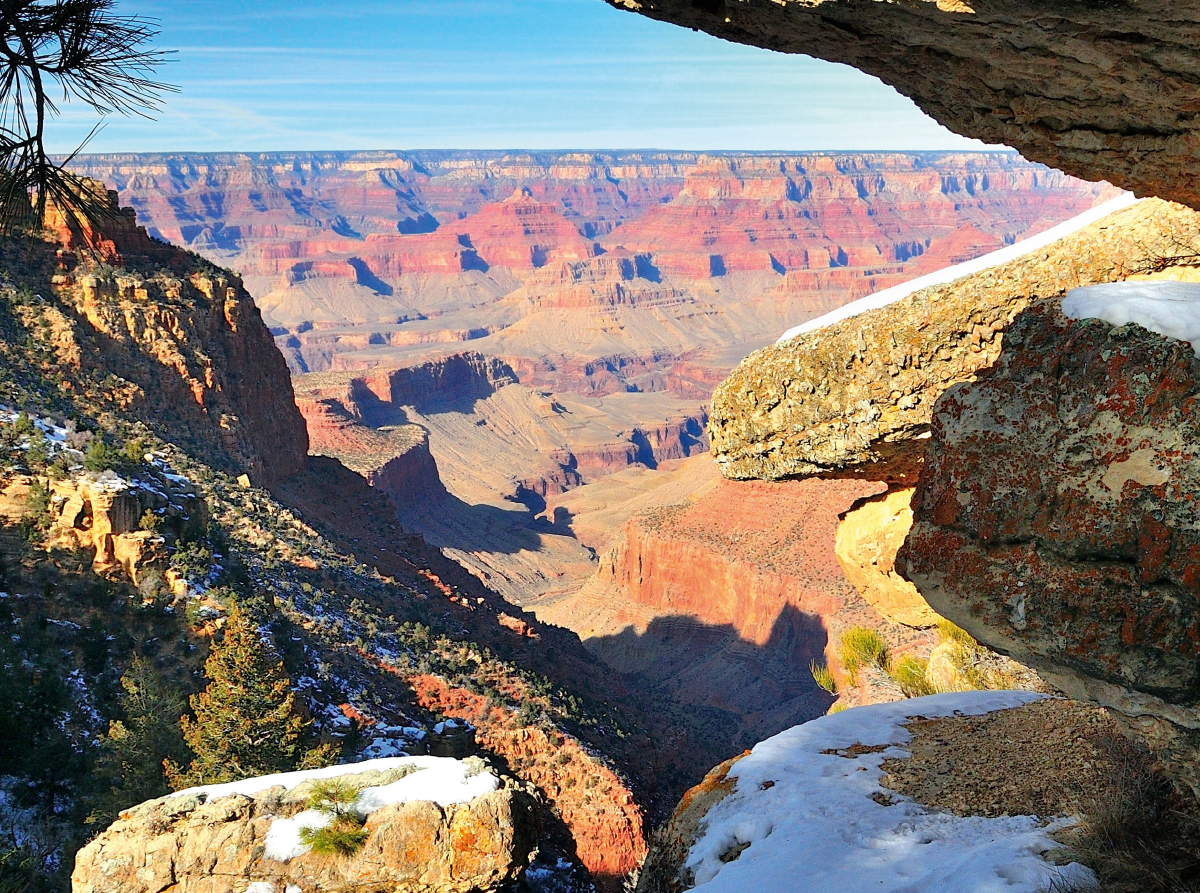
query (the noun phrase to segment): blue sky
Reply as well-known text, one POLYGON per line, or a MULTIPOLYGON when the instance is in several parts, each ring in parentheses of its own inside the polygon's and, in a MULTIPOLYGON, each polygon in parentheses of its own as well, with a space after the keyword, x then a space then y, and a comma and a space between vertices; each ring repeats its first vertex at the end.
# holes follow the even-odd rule
MULTIPOLYGON (((159 19, 162 47, 178 50, 175 61, 163 68, 163 78, 181 87, 154 122, 113 117, 88 151, 184 151, 388 148, 443 148, 944 149, 980 147, 941 128, 891 88, 848 67, 744 47, 612 9, 600 0, 286 0, 121 0, 119 11, 159 19)), ((54 149, 71 150, 95 120, 73 108, 55 128, 54 149)))

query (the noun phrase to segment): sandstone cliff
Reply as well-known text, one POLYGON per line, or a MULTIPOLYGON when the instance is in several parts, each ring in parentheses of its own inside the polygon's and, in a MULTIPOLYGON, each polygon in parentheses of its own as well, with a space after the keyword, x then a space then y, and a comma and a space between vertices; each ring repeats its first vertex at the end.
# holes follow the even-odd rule
POLYGON ((882 4, 873 0, 808 0, 790 4, 760 0, 607 0, 611 5, 743 43, 850 64, 894 86, 936 120, 958 133, 1019 149, 1024 156, 1090 180, 1107 180, 1135 191, 1200 206, 1200 192, 1185 172, 1191 168, 1199 135, 1192 110, 1200 98, 1196 50, 1200 40, 1195 11, 1190 5, 1157 0, 1132 6, 1095 4, 1061 5, 1029 0, 915 0, 882 4))
POLYGON ((52 259, 53 248, 33 250, 28 243, 6 243, 3 260, 31 288, 55 301, 45 312, 68 390, 85 386, 69 379, 119 377, 121 385, 81 396, 107 403, 210 459, 216 467, 248 473, 256 483, 270 484, 300 470, 307 450, 307 437, 301 417, 292 403, 289 372, 252 300, 237 277, 183 251, 150 240, 125 211, 100 239, 60 232, 65 245, 97 243, 100 249, 71 254, 64 250, 52 259))

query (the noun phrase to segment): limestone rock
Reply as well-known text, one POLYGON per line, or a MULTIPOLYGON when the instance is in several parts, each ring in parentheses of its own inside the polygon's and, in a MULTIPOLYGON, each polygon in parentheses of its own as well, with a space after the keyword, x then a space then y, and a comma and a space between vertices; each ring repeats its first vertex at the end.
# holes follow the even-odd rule
POLYGON ((1034 667, 1073 697, 1096 701, 1152 724, 1165 746, 1188 748, 1187 736, 1200 737, 1200 457, 1200 420, 1195 412, 1200 385, 1200 361, 1189 344, 1158 336, 1134 324, 1117 328, 1098 320, 1071 321, 1062 316, 1058 301, 1041 301, 1021 314, 1009 330, 998 363, 977 381, 952 388, 936 404, 926 464, 914 502, 915 523, 897 559, 897 569, 915 584, 936 611, 961 626, 986 645, 1034 667))
MULTIPOLYGON (((293 816, 305 808, 305 786, 286 790, 277 786, 250 796, 238 794, 207 800, 203 795, 173 796, 150 801, 123 813, 119 819, 78 853, 72 879, 73 893, 159 893, 168 889, 181 893, 241 893, 247 889, 272 893, 357 890, 366 893, 445 893, 494 890, 515 879, 526 866, 536 846, 539 832, 537 800, 520 788, 508 785, 463 804, 442 807, 430 801, 414 801, 382 807, 368 817, 365 827, 370 836, 354 856, 326 857, 309 852, 284 862, 265 856, 265 839, 274 819, 293 816)), ((369 783, 388 784, 383 776, 369 783)), ((352 777, 361 784, 364 774, 352 777)))
POLYGON ((894 568, 895 557, 912 523, 911 499, 914 488, 901 488, 861 501, 844 515, 838 527, 835 544, 835 555, 846 577, 866 600, 887 620, 912 627, 930 627, 940 619, 912 584, 898 575, 894 568))
POLYGON ((789 53, 800 53, 852 65, 892 85, 940 123, 961 134, 1018 149, 1024 156, 1089 180, 1107 180, 1141 194, 1156 195, 1200 207, 1200 186, 1183 172, 1193 169, 1200 131, 1194 111, 1200 101, 1200 18, 1194 5, 1163 0, 1145 0, 1136 4, 1052 3, 1041 0, 919 0, 886 3, 862 0, 609 0, 611 5, 739 42, 789 53))
MULTIPOLYGON (((162 562, 167 557, 161 541, 153 532, 139 529, 144 512, 166 508, 172 502, 160 492, 142 488, 133 488, 118 475, 108 472, 99 474, 83 474, 73 479, 56 481, 51 484, 50 509, 53 522, 52 536, 72 548, 94 548, 93 570, 100 574, 122 569, 136 585, 149 564, 162 562)), ((199 499, 173 494, 177 512, 201 518, 205 509, 199 499)))
POLYGON ((1077 285, 1124 280, 1131 275, 1156 272, 1182 255, 1200 254, 1200 214, 1165 202, 1147 201, 1115 214, 1037 253, 946 285, 927 288, 889 306, 870 311, 749 355, 714 393, 709 428, 713 454, 725 477, 771 479, 817 474, 854 474, 911 485, 915 481, 935 400, 952 384, 968 380, 998 359, 1007 325, 1034 299, 1059 296, 1077 285))

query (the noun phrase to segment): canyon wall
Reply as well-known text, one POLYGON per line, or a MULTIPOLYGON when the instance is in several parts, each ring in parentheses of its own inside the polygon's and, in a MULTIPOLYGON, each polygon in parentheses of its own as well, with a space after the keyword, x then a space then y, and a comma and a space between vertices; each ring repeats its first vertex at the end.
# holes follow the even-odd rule
POLYGON ((271 484, 299 471, 305 460, 308 442, 304 423, 293 402, 290 377, 255 304, 237 277, 188 253, 150 240, 129 212, 120 212, 102 236, 68 232, 64 221, 52 212, 47 224, 66 244, 94 245, 78 255, 14 240, 3 245, 3 261, 35 291, 53 290, 60 303, 45 314, 65 376, 62 388, 136 416, 161 434, 206 456, 215 467, 250 475, 254 483, 271 484), (71 371, 93 380, 116 375, 122 385, 103 389, 69 381, 71 371))
POLYGON ((852 65, 890 84, 950 130, 988 142, 1014 147, 1026 157, 1089 180, 1107 180, 1136 192, 1200 206, 1200 190, 1188 172, 1200 141, 1195 112, 1200 102, 1200 15, 1191 4, 1156 0, 1135 4, 1046 3, 1041 0, 918 0, 882 3, 871 0, 803 0, 794 3, 754 0, 607 0, 611 5, 738 42, 852 65))
POLYGON ((928 646, 929 635, 885 620, 846 580, 833 551, 839 516, 861 499, 884 489, 872 481, 811 481, 774 483, 721 481, 681 503, 644 510, 630 517, 613 546, 601 558, 597 572, 577 594, 533 603, 538 617, 578 631, 586 646, 611 667, 638 674, 709 717, 713 730, 743 746, 825 712, 834 698, 816 686, 809 665, 837 664, 837 640, 851 625, 881 629, 898 654, 928 646))

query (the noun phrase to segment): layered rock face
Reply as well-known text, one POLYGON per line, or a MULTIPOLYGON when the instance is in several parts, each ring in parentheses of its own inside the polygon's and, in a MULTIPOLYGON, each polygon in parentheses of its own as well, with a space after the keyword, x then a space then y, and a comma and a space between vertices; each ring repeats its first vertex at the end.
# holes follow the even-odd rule
MULTIPOLYGON (((331 153, 251 156, 98 156, 80 160, 81 168, 114 184, 158 234, 241 271, 296 372, 396 364, 443 342, 477 340, 489 355, 589 360, 614 354, 707 349, 725 353, 732 342, 760 343, 800 314, 813 314, 964 256, 975 256, 1086 209, 1104 190, 1006 154, 854 154, 761 155, 672 153, 331 153)), ((707 361, 724 373, 732 361, 722 356, 707 361)))
MULTIPOLYGON (((269 856, 272 824, 302 812, 313 786, 305 784, 289 789, 274 787, 252 795, 235 794, 208 799, 202 794, 178 795, 147 802, 128 811, 77 855, 71 884, 75 893, 157 893, 170 889, 224 893, 245 889, 280 892, 290 887, 322 891, 348 889, 397 893, 492 891, 515 879, 530 860, 539 836, 536 799, 519 787, 508 785, 460 804, 441 806, 429 800, 418 800, 382 807, 369 815, 364 826, 368 836, 358 852, 350 856, 323 856, 309 851, 288 859, 269 856)), ((348 783, 383 785, 400 777, 394 772, 368 771, 348 776, 348 783)))
POLYGON ((896 563, 939 613, 966 627, 983 642, 1036 667, 1073 696, 1092 699, 1135 717, 1166 719, 1161 735, 1172 745, 1171 722, 1200 740, 1200 548, 1196 502, 1200 470, 1192 446, 1200 435, 1193 409, 1200 386, 1200 365, 1190 344, 1158 336, 1134 324, 1117 328, 1098 320, 1071 321, 1063 317, 1055 300, 1026 309, 1009 328, 998 362, 975 382, 954 386, 936 404, 927 458, 914 504, 916 520, 896 563))
POLYGON ((710 430, 714 457, 726 477, 778 479, 794 475, 845 473, 910 485, 915 481, 920 455, 918 439, 927 433, 935 402, 948 386, 966 380, 998 359, 1006 327, 1033 299, 1063 294, 1069 288, 1153 272, 1200 251, 1200 228, 1194 211, 1152 199, 1133 206, 1045 249, 974 276, 922 290, 910 297, 758 351, 743 361, 713 395, 710 430))
MULTIPOLYGON (((249 473, 256 483, 270 484, 300 470, 307 450, 307 437, 301 417, 293 405, 289 373, 258 311, 237 277, 183 252, 150 240, 129 212, 116 209, 116 194, 110 192, 115 218, 103 233, 85 232, 52 211, 47 224, 66 244, 92 246, 78 257, 61 253, 49 282, 62 306, 48 314, 60 360, 67 369, 120 376, 128 385, 118 390, 120 407, 210 458, 218 467, 249 473)), ((18 268, 29 268, 28 257, 18 268)))
POLYGON ((939 122, 959 133, 1018 149, 1026 157, 1090 180, 1104 179, 1137 192, 1200 206, 1200 193, 1191 177, 1180 175, 1191 167, 1200 136, 1193 111, 1200 99, 1199 77, 1200 17, 1190 5, 1157 0, 1135 6, 1092 4, 1061 5, 1029 0, 914 0, 882 4, 873 0, 808 0, 787 4, 763 0, 607 0, 611 5, 743 43, 850 64, 891 84, 939 122))

